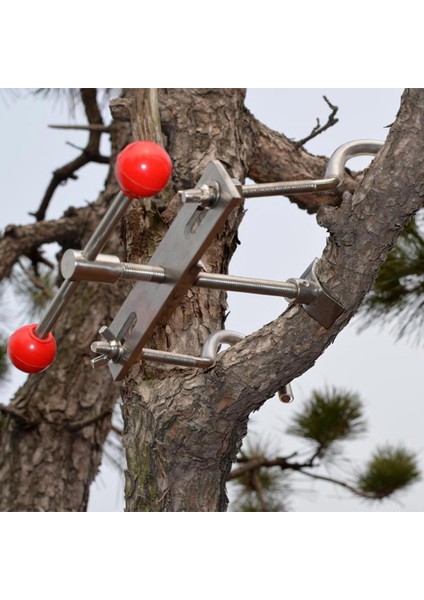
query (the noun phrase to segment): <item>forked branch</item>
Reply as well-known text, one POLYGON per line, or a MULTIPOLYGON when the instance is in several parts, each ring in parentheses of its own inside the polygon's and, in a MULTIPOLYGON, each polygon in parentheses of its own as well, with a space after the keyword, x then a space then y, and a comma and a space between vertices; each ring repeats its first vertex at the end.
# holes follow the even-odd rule
POLYGON ((319 118, 317 118, 317 124, 312 130, 310 134, 304 138, 296 142, 295 143, 297 147, 300 147, 312 139, 316 137, 337 123, 339 119, 335 117, 338 111, 338 107, 332 104, 324 94, 323 98, 331 110, 331 112, 325 124, 321 126, 319 118))

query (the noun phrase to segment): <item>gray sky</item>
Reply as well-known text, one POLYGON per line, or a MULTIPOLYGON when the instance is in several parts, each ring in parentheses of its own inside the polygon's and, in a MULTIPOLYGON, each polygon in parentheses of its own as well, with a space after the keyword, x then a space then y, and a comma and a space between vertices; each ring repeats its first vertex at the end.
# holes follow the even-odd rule
MULTIPOLYGON (((273 398, 252 419, 251 434, 271 439, 278 449, 286 453, 303 448, 300 441, 283 434, 291 414, 297 411, 313 389, 335 386, 358 392, 364 402, 369 428, 363 439, 345 444, 348 462, 339 462, 328 471, 335 476, 342 476, 363 463, 378 444, 403 442, 418 454, 423 472, 421 387, 419 375, 423 356, 422 348, 396 339, 388 330, 376 325, 358 335, 358 324, 355 319, 341 334, 310 371, 293 383, 296 401, 286 406, 273 398)), ((75 156, 76 150, 64 143, 84 144, 85 134, 57 131, 46 128, 47 123, 67 123, 68 115, 66 106, 28 99, 12 103, 7 96, 0 98, 1 146, 2 227, 9 223, 25 223, 29 221, 28 212, 36 208, 48 183, 51 171, 75 156)), ((297 89, 256 89, 248 91, 247 104, 254 114, 268 125, 295 139, 302 138, 310 132, 318 116, 324 123, 329 110, 322 98, 324 93, 338 107, 340 123, 306 145, 311 152, 329 156, 341 143, 358 138, 386 139, 388 125, 392 123, 398 111, 401 89, 297 89)), ((230 273, 282 280, 300 276, 315 256, 321 256, 327 233, 317 226, 315 219, 292 206, 284 197, 246 200, 247 213, 240 230, 241 244, 232 262, 230 273)), ((328 485, 298 480, 290 505, 297 511, 423 511, 424 483, 417 484, 397 500, 371 506, 328 485)), ((231 313, 226 326, 247 334, 276 318, 285 306, 284 300, 230 293, 229 301, 231 313)), ((76 206, 95 199, 103 185, 105 167, 91 166, 83 169, 77 182, 71 182, 59 190, 48 214, 49 218, 58 217, 69 204, 76 206)), ((89 510, 122 510, 122 479, 110 465, 105 463, 93 487, 89 510)), ((15 372, 11 381, 2 387, 3 397, 10 396, 25 377, 15 372)), ((18 313, 10 322, 11 306, 5 306, 0 316, 8 315, 4 325, 12 330, 21 324, 18 313)), ((349 168, 360 168, 367 164, 367 159, 362 158, 349 162, 349 168)))

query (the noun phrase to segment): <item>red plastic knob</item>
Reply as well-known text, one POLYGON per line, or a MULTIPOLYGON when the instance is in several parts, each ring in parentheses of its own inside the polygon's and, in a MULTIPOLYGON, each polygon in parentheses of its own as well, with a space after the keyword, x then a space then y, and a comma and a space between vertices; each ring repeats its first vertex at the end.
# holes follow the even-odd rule
POLYGON ((37 324, 30 324, 22 327, 14 332, 10 337, 8 343, 8 354, 11 361, 15 367, 26 373, 34 373, 42 371, 51 365, 55 359, 57 346, 54 337, 50 332, 46 338, 39 338, 34 334, 37 324))
POLYGON ((115 169, 115 174, 122 192, 130 198, 151 197, 163 190, 171 177, 172 169, 171 159, 165 150, 159 145, 149 141, 138 141, 130 144, 121 151, 117 158, 115 169))

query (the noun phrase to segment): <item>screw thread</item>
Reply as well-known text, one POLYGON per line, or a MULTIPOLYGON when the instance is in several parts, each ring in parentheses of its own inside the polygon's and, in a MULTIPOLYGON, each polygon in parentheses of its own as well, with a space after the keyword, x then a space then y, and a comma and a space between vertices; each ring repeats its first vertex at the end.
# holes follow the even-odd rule
POLYGON ((121 263, 121 271, 120 279, 129 280, 146 281, 150 282, 153 281, 160 282, 164 281, 166 277, 164 270, 160 267, 154 267, 146 265, 139 265, 131 263, 121 263))

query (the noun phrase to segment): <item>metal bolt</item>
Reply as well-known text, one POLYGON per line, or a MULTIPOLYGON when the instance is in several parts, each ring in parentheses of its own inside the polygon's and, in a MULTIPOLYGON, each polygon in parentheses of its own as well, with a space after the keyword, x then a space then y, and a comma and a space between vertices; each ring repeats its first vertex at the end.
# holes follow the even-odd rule
POLYGON ((196 203, 200 204, 203 208, 210 208, 219 200, 220 192, 219 184, 215 182, 210 185, 205 184, 196 189, 184 190, 178 192, 181 197, 182 203, 196 203))
POLYGON ((106 326, 102 326, 99 331, 99 333, 103 339, 103 341, 96 341, 91 344, 91 350, 100 355, 90 361, 93 368, 99 368, 107 364, 110 360, 117 363, 123 354, 123 347, 120 341, 116 339, 112 332, 106 326))

